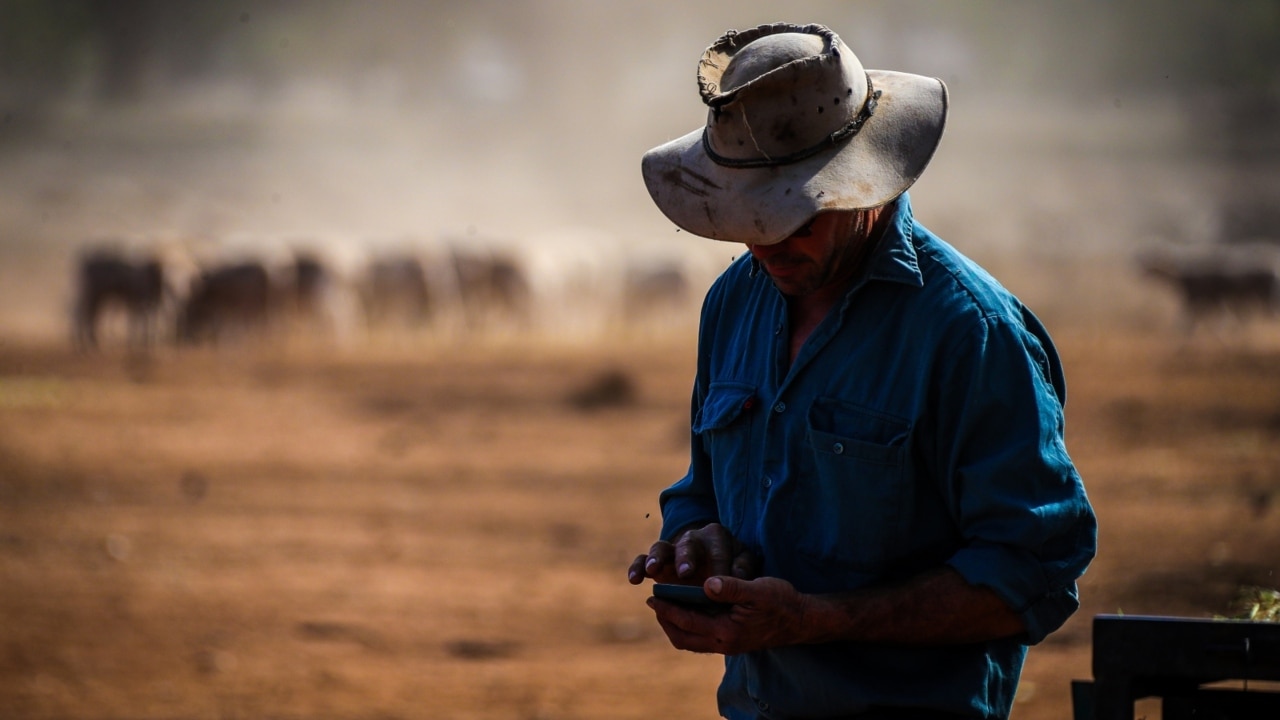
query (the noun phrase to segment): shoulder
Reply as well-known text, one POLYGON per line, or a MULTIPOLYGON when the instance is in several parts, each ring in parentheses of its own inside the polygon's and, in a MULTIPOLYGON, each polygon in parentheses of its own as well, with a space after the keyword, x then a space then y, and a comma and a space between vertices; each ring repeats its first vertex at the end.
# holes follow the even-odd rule
POLYGON ((958 320, 969 319, 972 323, 1008 321, 1019 322, 1025 309, 1019 299, 982 266, 917 222, 914 229, 913 240, 923 281, 924 298, 939 311, 958 320))
POLYGON ((947 327, 952 343, 985 345, 997 335, 1015 341, 1021 345, 1037 348, 1034 354, 1044 353, 1056 360, 1056 352, 1049 334, 1041 322, 1023 302, 982 266, 928 230, 917 224, 914 239, 923 281, 921 300, 936 320, 947 327))
POLYGON ((1065 385, 1060 357, 1047 329, 1035 314, 983 267, 927 230, 920 228, 923 232, 918 236, 917 245, 926 292, 935 295, 935 307, 946 307, 950 328, 947 333, 953 358, 971 356, 983 358, 978 364, 989 364, 994 356, 1016 356, 1030 358, 1061 400, 1065 400, 1065 385))

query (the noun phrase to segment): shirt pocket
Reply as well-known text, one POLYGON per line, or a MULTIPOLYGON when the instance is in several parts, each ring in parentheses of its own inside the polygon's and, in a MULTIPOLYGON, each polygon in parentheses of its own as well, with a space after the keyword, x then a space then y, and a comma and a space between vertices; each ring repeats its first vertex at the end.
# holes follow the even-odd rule
POLYGON ((692 429, 710 460, 720 522, 736 536, 740 536, 742 519, 751 431, 750 410, 757 401, 754 386, 729 382, 712 382, 709 387, 707 396, 694 420, 692 429))
POLYGON ((907 420, 836 399, 819 397, 811 406, 807 418, 807 451, 805 459, 813 463, 796 481, 796 514, 804 519, 797 535, 799 552, 862 572, 879 572, 904 548, 903 525, 911 490, 905 486, 907 447, 912 425, 907 420))

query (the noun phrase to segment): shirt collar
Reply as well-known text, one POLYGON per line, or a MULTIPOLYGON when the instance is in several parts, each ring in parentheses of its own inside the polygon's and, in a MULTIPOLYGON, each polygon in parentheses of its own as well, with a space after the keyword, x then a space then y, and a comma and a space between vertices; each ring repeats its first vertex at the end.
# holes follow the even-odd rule
POLYGON ((869 264, 868 272, 863 281, 855 284, 855 288, 870 280, 881 280, 901 283, 918 287, 923 287, 923 277, 919 268, 913 237, 915 223, 909 195, 904 192, 895 203, 892 216, 886 226, 869 264))

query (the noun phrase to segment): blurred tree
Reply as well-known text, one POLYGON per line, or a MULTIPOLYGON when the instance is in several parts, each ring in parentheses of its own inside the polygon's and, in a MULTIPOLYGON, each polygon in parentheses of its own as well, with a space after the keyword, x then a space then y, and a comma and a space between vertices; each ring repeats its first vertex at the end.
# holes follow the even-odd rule
POLYGON ((159 26, 157 0, 91 0, 90 5, 92 19, 99 43, 99 91, 102 98, 111 101, 138 100, 142 95, 144 75, 156 49, 156 30, 159 26))
POLYGON ((260 49, 266 37, 257 38, 259 44, 233 42, 238 33, 242 38, 251 22, 266 23, 300 13, 322 11, 333 4, 326 2, 303 3, 296 0, 252 0, 234 5, 197 0, 0 0, 0 100, 11 113, 15 107, 29 114, 75 90, 88 90, 97 99, 109 102, 132 102, 158 91, 217 72, 228 72, 252 79, 254 72, 267 72, 272 58, 260 49))
POLYGON ((1230 89, 1273 89, 1280 73, 1280 4, 1272 0, 1218 0, 1214 2, 1189 2, 1171 3, 1161 0, 1125 0, 1114 4, 1114 11, 1124 31, 1113 52, 1112 64, 1119 79, 1129 84, 1143 84, 1162 79, 1186 89, 1209 85, 1230 89))
POLYGON ((1227 0, 1171 3, 1160 0, 1125 0, 1114 5, 1123 41, 1112 47, 1116 82, 1130 88, 1138 87, 1174 95, 1183 101, 1196 140, 1188 148, 1224 162, 1227 170, 1219 201, 1220 225, 1217 240, 1227 242, 1267 240, 1280 243, 1280 182, 1276 171, 1280 164, 1280 4, 1274 0, 1227 0))
POLYGON ((1111 62, 1118 82, 1126 86, 1171 91, 1187 101, 1197 125, 1210 124, 1221 131, 1205 139, 1218 141, 1205 146, 1237 159, 1280 152, 1280 128, 1276 127, 1280 109, 1280 4, 1272 0, 1219 0, 1215 2, 1168 3, 1162 0, 1126 0, 1115 5, 1123 31, 1111 62))
POLYGON ((48 2, 44 0, 6 0, 0 3, 0 100, 15 106, 25 102, 38 102, 64 91, 83 70, 91 42, 93 21, 86 3, 69 0, 62 2, 48 2))

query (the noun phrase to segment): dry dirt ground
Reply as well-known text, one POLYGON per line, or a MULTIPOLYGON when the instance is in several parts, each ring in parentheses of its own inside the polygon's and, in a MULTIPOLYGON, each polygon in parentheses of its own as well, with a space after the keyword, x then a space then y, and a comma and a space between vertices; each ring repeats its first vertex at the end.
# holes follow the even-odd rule
MULTIPOLYGON (((337 351, 299 346, 157 353, 149 359, 130 359, 117 349, 82 357, 60 346, 0 341, 0 716, 7 718, 366 718, 551 719, 712 718, 720 659, 671 650, 644 605, 645 590, 627 585, 623 568, 658 532, 656 493, 685 470, 692 346, 666 342, 632 343, 592 350, 494 344, 444 349, 413 345, 337 351)), ((1056 333, 1069 372, 1068 445, 1082 472, 1101 521, 1101 554, 1082 582, 1083 607, 1064 629, 1032 650, 1013 716, 1018 720, 1069 719, 1069 681, 1089 677, 1091 616, 1101 613, 1207 616, 1227 612, 1241 584, 1280 585, 1280 350, 1211 344, 1188 352, 1156 333, 1106 333, 1082 329, 1056 333)))

